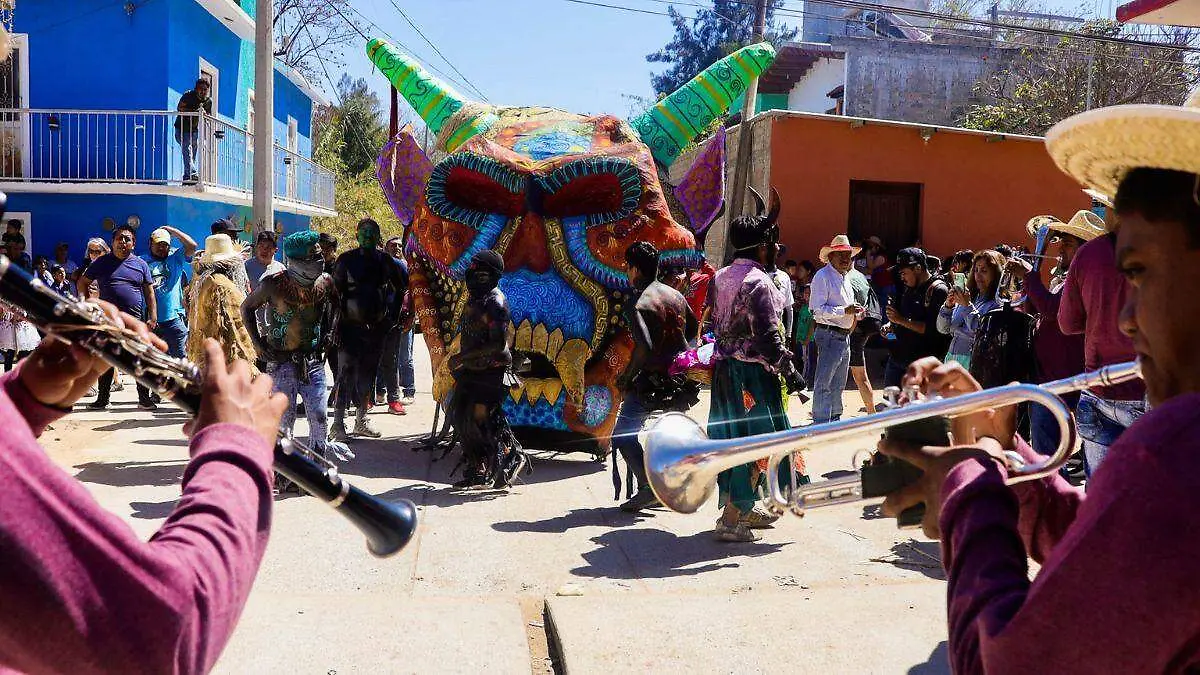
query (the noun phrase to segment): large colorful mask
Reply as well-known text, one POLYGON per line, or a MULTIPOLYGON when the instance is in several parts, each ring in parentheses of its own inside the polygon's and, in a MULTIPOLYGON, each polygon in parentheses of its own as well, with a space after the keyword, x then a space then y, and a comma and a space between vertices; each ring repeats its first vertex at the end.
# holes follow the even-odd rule
POLYGON ((623 269, 624 251, 635 240, 651 241, 668 265, 695 267, 703 260, 696 244, 722 209, 724 184, 724 131, 710 140, 676 186, 664 181, 674 160, 743 94, 749 81, 770 66, 775 54, 769 44, 752 45, 721 60, 630 123, 608 115, 587 116, 541 107, 498 107, 468 101, 384 41, 370 42, 367 54, 437 137, 438 162, 433 164, 410 133, 404 130, 385 147, 378 163, 379 182, 401 222, 411 223, 406 243, 415 309, 433 362, 435 399, 444 402, 454 389, 446 358, 459 349, 458 326, 467 295, 463 277, 474 254, 490 248, 504 256, 505 268, 500 284, 511 308, 517 360, 529 363, 522 388, 512 390, 504 406, 510 423, 526 443, 542 448, 569 439, 593 440, 606 448, 622 397, 614 384, 629 361, 633 346, 621 311, 633 292, 623 269))

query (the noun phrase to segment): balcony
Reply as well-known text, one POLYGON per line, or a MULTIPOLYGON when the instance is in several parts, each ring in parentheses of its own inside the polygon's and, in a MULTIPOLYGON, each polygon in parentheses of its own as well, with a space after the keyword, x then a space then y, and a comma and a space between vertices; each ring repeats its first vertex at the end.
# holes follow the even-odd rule
MULTIPOLYGON (((246 129, 200 113, 179 113, 171 111, 106 111, 19 109, 0 109, 0 185, 9 190, 139 194, 203 194, 205 198, 226 198, 237 203, 250 203, 253 190, 254 135, 246 129), (178 129, 196 129, 195 181, 184 176, 184 158, 178 129)), ((301 154, 272 142, 274 157, 274 191, 277 209, 311 215, 334 215, 334 174, 301 154)))

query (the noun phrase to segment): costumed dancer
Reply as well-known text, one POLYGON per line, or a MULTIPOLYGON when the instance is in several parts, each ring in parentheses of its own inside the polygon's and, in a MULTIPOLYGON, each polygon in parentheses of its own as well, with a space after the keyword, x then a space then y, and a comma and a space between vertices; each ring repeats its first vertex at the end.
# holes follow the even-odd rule
POLYGON ((243 261, 243 248, 236 246, 226 233, 206 237, 204 250, 194 263, 196 276, 192 286, 191 312, 186 349, 187 358, 203 368, 207 356, 205 338, 213 338, 220 344, 226 363, 242 360, 252 364, 257 360, 257 353, 250 334, 243 323, 240 309, 245 299, 244 290, 247 286, 247 277, 243 261))
POLYGON ((498 488, 508 487, 528 462, 508 425, 501 403, 515 381, 511 373, 513 334, 507 300, 498 286, 504 267, 503 258, 495 251, 485 250, 474 255, 465 275, 468 297, 461 321, 461 350, 449 358, 449 368, 455 380, 454 390, 447 409, 463 451, 464 477, 454 487, 473 488, 492 486, 498 488))
POLYGON ((327 440, 327 415, 326 380, 323 351, 328 345, 335 319, 337 294, 332 278, 323 272, 324 266, 318 243, 318 232, 301 230, 284 238, 284 251, 287 261, 285 270, 266 276, 241 306, 242 323, 247 328, 259 356, 259 369, 273 377, 275 389, 287 396, 290 404, 283 417, 283 432, 291 435, 295 422, 297 393, 302 398, 310 429, 310 447, 327 456, 331 452, 340 460, 353 459, 353 453, 343 444, 327 440), (260 328, 255 318, 256 309, 267 305, 264 328, 260 328))
MULTIPOLYGON (((804 380, 794 366, 782 330, 783 309, 791 301, 778 286, 769 270, 774 267, 779 231, 776 222, 778 202, 766 216, 760 199, 758 216, 742 216, 731 223, 728 236, 735 258, 730 265, 717 271, 709 297, 715 345, 709 435, 713 439, 739 438, 788 429, 790 425, 783 408, 781 379, 793 393, 804 389, 804 380)), ((750 529, 767 527, 778 518, 754 506, 765 485, 765 462, 747 464, 722 472, 718 478, 722 513, 714 532, 718 540, 735 542, 756 541, 759 537, 750 529)), ((781 471, 791 471, 790 463, 784 461, 781 471)))
MULTIPOLYGON (((648 415, 660 411, 685 411, 698 401, 699 384, 681 375, 669 375, 668 370, 677 357, 689 349, 689 343, 697 338, 698 322, 681 292, 658 280, 659 252, 650 242, 640 241, 629 246, 625 253, 625 271, 638 296, 627 305, 626 316, 635 347, 630 361, 616 383, 625 395, 613 430, 613 445, 625 460, 630 478, 636 480, 637 491, 620 506, 622 511, 639 511, 659 504, 648 483, 644 465, 644 452, 638 437, 648 415)), ((620 496, 620 478, 615 454, 613 460, 615 488, 620 496)))
MULTIPOLYGON (((896 443, 881 444, 882 451, 904 459, 924 470, 921 479, 884 500, 884 511, 890 515, 924 501, 926 534, 942 540, 943 563, 948 576, 948 658, 955 673, 1200 673, 1200 589, 1195 572, 1200 540, 1200 357, 1195 340, 1200 324, 1200 212, 1200 156, 1194 148, 1200 133, 1200 96, 1194 94, 1184 106, 1133 105, 1091 110, 1063 121, 1046 132, 1046 146, 1058 166, 1089 188, 1115 196, 1114 207, 1120 226, 1111 245, 1128 289, 1122 306, 1111 315, 1137 355, 1151 409, 1121 434, 1083 492, 1057 475, 1008 487, 1003 449, 1016 450, 1027 462, 1042 460, 1013 431, 1010 417, 980 413, 953 420, 957 447, 923 448, 896 443), (1027 555, 1041 564, 1035 579, 1030 580, 1027 555)), ((905 383, 950 396, 981 388, 961 365, 926 359, 909 367, 905 383)), ((1082 249, 1073 262, 1067 284, 1077 272, 1082 249)))
POLYGON ((368 423, 367 412, 374 402, 376 378, 379 372, 385 340, 388 334, 398 323, 408 282, 406 271, 389 255, 380 249, 381 237, 379 225, 368 217, 358 223, 356 234, 359 247, 338 256, 333 278, 341 305, 341 313, 337 328, 339 372, 339 394, 336 398, 332 437, 340 441, 348 438, 344 420, 346 408, 351 401, 358 407, 353 435, 380 438, 382 434, 368 423))

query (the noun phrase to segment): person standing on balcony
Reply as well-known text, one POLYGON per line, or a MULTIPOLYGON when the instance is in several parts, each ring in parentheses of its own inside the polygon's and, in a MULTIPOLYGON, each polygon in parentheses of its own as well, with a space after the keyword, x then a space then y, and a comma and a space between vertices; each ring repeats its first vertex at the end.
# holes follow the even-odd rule
MULTIPOLYGON (((112 303, 121 311, 140 320, 146 318, 146 325, 153 331, 157 325, 157 301, 153 286, 153 277, 146 262, 133 254, 135 239, 134 229, 126 224, 120 224, 113 230, 112 251, 98 258, 89 265, 76 284, 81 297, 87 297, 88 290, 94 279, 98 285, 100 299, 112 303)), ((115 371, 110 369, 100 377, 98 384, 99 388, 97 399, 87 407, 93 410, 103 410, 107 408, 115 371)), ((139 407, 145 410, 152 410, 156 408, 149 389, 138 382, 139 407)))
POLYGON ((187 113, 177 115, 174 126, 176 140, 180 144, 183 157, 184 171, 182 179, 184 183, 194 183, 198 181, 197 152, 200 125, 198 113, 212 115, 212 101, 210 97, 210 83, 204 79, 198 79, 193 89, 183 94, 177 106, 177 113, 187 113))
POLYGON ((178 358, 184 358, 188 332, 188 327, 185 318, 184 298, 185 272, 198 247, 196 241, 183 232, 170 226, 163 226, 153 231, 150 236, 150 254, 141 256, 150 268, 157 308, 157 324, 153 331, 167 343, 169 355, 178 358), (178 238, 182 244, 181 248, 171 249, 172 237, 178 238))

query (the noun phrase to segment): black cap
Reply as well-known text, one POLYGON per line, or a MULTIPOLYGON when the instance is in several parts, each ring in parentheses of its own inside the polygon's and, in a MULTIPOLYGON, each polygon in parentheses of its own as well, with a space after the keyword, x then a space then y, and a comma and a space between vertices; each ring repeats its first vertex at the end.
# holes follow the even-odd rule
POLYGON ((213 222, 211 226, 211 234, 229 234, 232 238, 236 239, 237 233, 240 233, 241 228, 236 225, 228 219, 223 218, 213 222))
POLYGON ((928 270, 929 261, 929 257, 920 247, 908 247, 897 252, 895 258, 895 264, 894 268, 897 270, 912 266, 919 265, 928 270))

